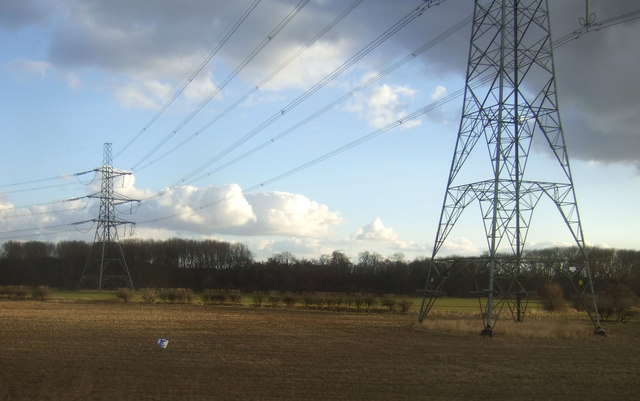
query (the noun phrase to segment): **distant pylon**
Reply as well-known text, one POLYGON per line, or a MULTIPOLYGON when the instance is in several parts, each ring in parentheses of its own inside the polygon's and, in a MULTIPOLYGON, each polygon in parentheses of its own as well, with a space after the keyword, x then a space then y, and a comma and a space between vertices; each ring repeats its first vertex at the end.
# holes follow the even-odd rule
POLYGON ((591 275, 558 106, 549 17, 546 0, 476 0, 466 76, 466 86, 462 115, 420 312, 419 321, 423 321, 440 295, 448 274, 457 261, 435 258, 465 208, 477 200, 481 211, 488 248, 487 256, 464 262, 486 281, 486 287, 478 289, 486 300, 482 303, 483 335, 491 335, 502 307, 508 304, 516 321, 522 319, 528 298, 523 276, 551 270, 568 278, 597 330, 601 331, 591 275), (523 252, 534 209, 544 197, 554 203, 577 246, 576 254, 565 260, 529 259, 523 252), (548 146, 552 161, 543 169, 525 170, 534 137, 548 146), (478 171, 477 156, 484 151, 486 175, 478 171), (549 175, 547 168, 556 170, 549 175))
POLYGON ((127 264, 119 240, 117 226, 127 224, 134 226, 133 222, 123 220, 116 217, 116 206, 126 203, 139 201, 121 195, 114 191, 114 178, 132 174, 131 172, 114 169, 112 165, 112 143, 104 143, 103 164, 101 168, 94 170, 101 173, 101 190, 99 194, 90 195, 91 197, 100 199, 98 219, 89 220, 97 224, 93 243, 80 280, 80 286, 95 286, 100 290, 107 286, 126 286, 133 289, 133 285, 127 264))

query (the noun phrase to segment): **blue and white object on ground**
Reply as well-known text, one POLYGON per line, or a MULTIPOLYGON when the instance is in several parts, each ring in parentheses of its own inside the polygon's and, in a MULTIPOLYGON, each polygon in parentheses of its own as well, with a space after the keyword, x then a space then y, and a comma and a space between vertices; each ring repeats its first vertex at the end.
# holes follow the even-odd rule
POLYGON ((167 339, 161 338, 159 339, 158 339, 157 343, 159 347, 165 349, 167 346, 169 342, 167 339))

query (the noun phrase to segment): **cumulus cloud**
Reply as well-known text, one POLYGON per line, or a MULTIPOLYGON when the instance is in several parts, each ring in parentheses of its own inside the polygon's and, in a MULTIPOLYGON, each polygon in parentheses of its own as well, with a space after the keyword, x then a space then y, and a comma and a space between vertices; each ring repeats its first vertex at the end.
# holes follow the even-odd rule
POLYGON ((10 239, 20 239, 23 234, 32 236, 34 232, 38 234, 50 232, 53 230, 69 229, 68 222, 81 216, 78 220, 85 220, 87 205, 86 201, 79 200, 75 201, 58 201, 41 205, 33 205, 25 207, 17 207, 11 202, 7 200, 4 194, 0 193, 0 221, 2 221, 2 231, 4 235, 0 234, 0 241, 10 239))
POLYGON ((254 236, 295 236, 320 238, 332 234, 332 229, 343 222, 339 212, 331 211, 328 206, 309 199, 302 195, 275 191, 245 194, 239 185, 231 184, 201 188, 190 186, 184 186, 169 190, 160 196, 154 197, 151 191, 138 189, 134 186, 135 176, 129 176, 126 188, 118 190, 121 194, 134 199, 149 199, 142 203, 135 216, 135 221, 146 222, 151 228, 203 234, 220 234, 254 236))
MULTIPOLYGON (((142 201, 139 205, 135 202, 117 206, 116 211, 118 218, 137 223, 136 232, 137 237, 166 238, 178 236, 196 236, 208 238, 215 235, 240 235, 250 237, 273 237, 270 248, 279 249, 276 242, 288 237, 289 244, 298 243, 297 249, 317 247, 318 239, 332 235, 334 228, 343 222, 339 212, 330 210, 328 206, 309 199, 303 195, 284 192, 266 192, 245 194, 237 184, 199 188, 194 186, 184 186, 173 189, 166 189, 159 194, 135 187, 135 177, 131 175, 117 185, 116 196, 142 201)), ((0 197, 0 217, 6 232, 23 227, 43 227, 62 222, 93 220, 97 217, 99 200, 95 198, 71 202, 64 201, 31 207, 27 209, 15 209, 13 204, 0 197)), ((94 180, 88 190, 99 194, 100 180, 94 180)))
MULTIPOLYGON (((204 75, 200 75, 195 78, 185 90, 185 98, 189 101, 196 103, 199 103, 206 99, 210 95, 217 91, 217 87, 213 81, 211 74, 204 75)), ((220 97, 220 94, 217 95, 220 97)))
MULTIPOLYGON (((245 198, 240 187, 234 183, 220 187, 199 188, 192 186, 184 186, 171 190, 160 196, 143 202, 135 216, 137 221, 141 221, 143 226, 147 224, 153 228, 169 230, 176 232, 189 232, 203 234, 211 234, 228 230, 234 227, 242 226, 256 219, 252 207, 245 198), (158 220, 158 216, 164 216, 158 220)), ((129 191, 133 196, 138 191, 129 191)))
POLYGON ((434 89, 430 96, 431 100, 435 101, 440 99, 447 95, 447 91, 445 87, 440 85, 434 89))
POLYGON ((478 248, 472 241, 464 237, 460 237, 456 239, 448 238, 438 253, 439 256, 476 256, 487 250, 478 248))
POLYGON ((352 237, 356 240, 366 240, 381 241, 398 242, 399 238, 398 234, 390 227, 385 227, 383 223, 380 218, 376 218, 374 221, 357 230, 352 237))
POLYGON ((168 85, 164 85, 158 81, 153 80, 149 81, 133 81, 123 84, 114 86, 112 91, 124 108, 131 108, 155 110, 169 97, 171 89, 168 85))
POLYGON ((288 252, 292 254, 297 258, 315 259, 324 254, 331 253, 334 249, 329 246, 325 240, 317 238, 310 238, 284 237, 286 238, 268 239, 253 239, 249 238, 246 242, 250 249, 254 250, 254 256, 259 260, 265 260, 274 255, 279 253, 288 252))
MULTIPOLYGON (((289 64, 281 74, 277 74, 264 85, 262 89, 274 91, 290 88, 308 88, 311 82, 315 82, 325 77, 330 73, 338 66, 342 64, 344 55, 348 52, 351 47, 351 41, 345 38, 341 38, 335 42, 321 41, 316 42, 308 48, 298 57, 289 64)), ((292 46, 281 51, 282 55, 279 59, 286 60, 290 55, 295 53, 298 49, 292 46)), ((262 69, 251 68, 254 75, 260 79, 264 78, 265 71, 262 69)))
MULTIPOLYGON (((125 1, 69 0, 60 5, 45 1, 25 0, 0 2, 0 30, 17 32, 38 23, 40 31, 49 34, 40 58, 15 60, 4 66, 37 80, 64 77, 72 88, 94 84, 109 91, 125 107, 157 110, 212 49, 245 4, 241 2, 216 2, 160 0, 125 1)), ((563 124, 571 157, 603 163, 623 162, 640 164, 640 149, 637 66, 640 62, 639 23, 629 23, 589 34, 556 50, 557 83, 563 124)), ((192 231, 199 235, 223 234, 301 236, 305 238, 323 238, 344 221, 340 213, 299 194, 272 192, 245 195, 237 185, 206 188, 184 187, 156 200, 145 202, 133 219, 150 221, 159 216, 176 216, 137 227, 139 232, 154 234, 192 231)), ((358 95, 345 107, 376 129, 400 118, 425 104, 415 104, 417 100, 437 99, 463 86, 469 43, 469 27, 412 61, 411 71, 399 70, 389 81, 358 95), (417 73, 440 86, 425 87, 403 79, 417 73), (400 85, 391 82, 410 82, 400 85)), ((286 100, 291 94, 277 90, 309 87, 416 6, 414 0, 366 2, 344 21, 306 51, 288 68, 278 75, 243 105, 286 100)), ((192 83, 184 95, 187 101, 196 102, 215 89, 219 71, 231 71, 296 3, 290 0, 274 0, 261 4, 232 39, 192 83)), ((424 15, 389 40, 379 52, 370 54, 354 67, 346 81, 354 82, 368 71, 379 71, 471 13, 474 2, 448 2, 424 15)), ((345 7, 344 2, 312 1, 273 42, 239 77, 245 87, 255 85, 345 7)), ((387 242, 401 249, 415 245, 405 243, 395 231, 377 219, 346 238, 348 246, 387 242)), ((559 36, 576 28, 583 1, 551 2, 552 31, 559 36)), ((600 21, 638 8, 635 0, 621 0, 592 5, 600 21)), ((452 243, 449 253, 473 253, 471 242, 461 239, 452 243)), ((150 190, 130 190, 133 197, 148 198, 150 190)), ((320 243, 304 240, 299 247, 320 247, 320 243)), ((55 223, 62 213, 46 217, 55 223)))
POLYGON ((247 195, 247 200, 251 203, 256 215, 256 220, 251 224, 246 226, 242 232, 250 231, 262 235, 297 235, 305 237, 322 237, 331 234, 334 227, 342 223, 342 218, 339 212, 331 211, 328 206, 311 200, 303 195, 272 191, 252 194, 247 195))
MULTIPOLYGON (((417 90, 412 89, 408 86, 403 86, 383 84, 372 89, 368 97, 362 94, 358 94, 346 107, 346 110, 355 113, 361 118, 366 120, 371 127, 380 128, 385 126, 406 116, 410 108, 409 101, 415 97, 417 90)), ((419 124, 420 120, 412 120, 403 125, 404 128, 409 128, 419 124)))
POLYGON ((378 249, 384 249, 393 253, 400 251, 405 252, 422 253, 428 250, 424 247, 411 241, 403 241, 400 236, 392 227, 388 227, 384 225, 381 219, 377 217, 370 223, 356 230, 349 240, 354 242, 354 247, 361 250, 378 249))

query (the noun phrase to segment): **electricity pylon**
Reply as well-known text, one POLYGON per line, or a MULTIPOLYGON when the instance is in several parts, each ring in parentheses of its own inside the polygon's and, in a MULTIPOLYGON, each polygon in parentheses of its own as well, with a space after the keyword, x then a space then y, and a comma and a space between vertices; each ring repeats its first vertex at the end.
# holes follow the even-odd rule
POLYGON ((462 115, 420 312, 419 321, 423 321, 441 293, 442 285, 457 261, 435 258, 465 208, 477 200, 481 212, 488 249, 487 256, 471 262, 477 275, 485 278, 486 288, 478 288, 486 301, 482 302, 483 335, 491 335, 502 307, 508 304, 516 320, 522 319, 528 298, 523 275, 551 270, 568 278, 598 332, 602 332, 595 299, 592 280, 564 136, 559 115, 549 17, 546 0, 476 0, 466 76, 466 84, 462 115), (525 244, 534 209, 544 197, 554 203, 577 246, 576 254, 567 260, 529 259, 524 254, 525 244), (551 157, 546 166, 530 171, 526 169, 534 137, 537 143, 545 143, 551 157), (485 158, 483 166, 488 172, 478 178, 478 155, 485 158), (465 173, 480 179, 465 182, 465 173), (593 302, 586 299, 587 292, 593 302))
POLYGON ((112 143, 104 143, 103 166, 94 171, 101 173, 101 190, 99 194, 90 195, 91 197, 100 199, 99 213, 97 219, 88 220, 97 224, 93 243, 80 280, 80 286, 96 285, 99 290, 108 285, 113 286, 120 282, 133 290, 133 285, 119 239, 117 226, 128 224, 134 226, 133 222, 123 220, 116 217, 116 205, 139 201, 121 195, 114 191, 114 178, 132 174, 133 172, 117 170, 112 165, 112 143))

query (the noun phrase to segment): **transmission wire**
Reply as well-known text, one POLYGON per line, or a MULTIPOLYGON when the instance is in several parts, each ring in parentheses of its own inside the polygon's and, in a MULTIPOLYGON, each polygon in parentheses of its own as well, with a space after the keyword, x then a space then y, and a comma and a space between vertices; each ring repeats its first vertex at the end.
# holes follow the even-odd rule
POLYGON ((173 186, 178 185, 185 182, 216 162, 258 134, 311 96, 357 62, 415 19, 423 14, 425 10, 443 2, 444 0, 439 1, 425 2, 405 16, 349 59, 287 105, 267 119, 248 133, 199 167, 192 171, 176 182, 173 186))
POLYGON ((357 87, 329 104, 308 116, 292 126, 259 145, 258 145, 215 169, 198 177, 193 178, 192 181, 196 181, 228 167, 258 151, 291 134, 328 111, 333 109, 339 105, 399 68, 410 61, 414 60, 418 56, 450 36, 465 26, 472 20, 472 16, 469 16, 408 55, 386 68, 357 87))
POLYGON ((59 179, 65 179, 71 177, 77 177, 89 173, 94 172, 94 170, 88 170, 83 172, 75 173, 70 175, 68 174, 64 174, 56 176, 47 177, 47 178, 34 179, 20 182, 16 182, 7 184, 0 184, 0 188, 14 187, 23 185, 27 185, 42 182, 51 181, 59 179))
MULTIPOLYGON (((314 159, 295 168, 289 170, 277 176, 242 191, 242 193, 248 193, 281 180, 289 176, 297 173, 348 150, 380 135, 408 121, 428 112, 457 97, 464 93, 464 89, 460 89, 447 96, 429 105, 364 136, 343 146, 314 159)), ((596 31, 627 22, 634 21, 640 18, 640 9, 620 16, 608 19, 600 23, 592 24, 589 29, 585 30, 581 29, 576 30, 564 36, 552 45, 555 49, 573 40, 578 39, 584 34, 592 31, 596 31)), ((206 203, 197 208, 163 217, 139 222, 136 224, 145 224, 165 220, 198 210, 213 206, 231 199, 231 195, 212 202, 206 203)), ((67 223, 34 228, 29 228, 5 231, 0 234, 4 234, 55 228, 72 226, 76 226, 79 223, 67 223)), ((50 235, 69 231, 60 231, 49 233, 35 233, 28 236, 50 235)), ((73 198, 67 200, 72 201, 87 198, 85 197, 73 198)), ((9 239, 9 237, 5 236, 0 238, 0 240, 9 239)), ((90 170, 79 174, 85 174, 96 170, 90 170)))
MULTIPOLYGON (((269 185, 288 177, 322 162, 385 133, 386 132, 437 108, 450 101, 464 94, 466 88, 460 88, 454 92, 410 114, 366 135, 316 158, 267 180, 246 189, 242 191, 243 194, 251 192, 269 185)), ((237 195, 231 195, 211 202, 205 203, 196 208, 158 218, 138 222, 135 224, 147 224, 166 220, 199 210, 214 206, 230 200, 237 195)), ((583 34, 582 30, 576 30, 564 36, 567 41, 553 44, 554 49, 559 47, 571 40, 578 39, 583 34)), ((472 87, 480 86, 491 81, 491 77, 486 77, 476 83, 470 83, 472 87)), ((250 151, 251 153, 266 146, 266 142, 250 151)), ((165 192, 168 192, 177 189, 177 186, 165 192)), ((247 154, 240 156, 240 158, 245 158, 247 154)), ((605 27, 614 26, 611 23, 605 27)))
POLYGON ((178 89, 168 101, 156 113, 134 136, 126 145, 115 154, 116 159, 120 155, 136 141, 140 136, 144 134, 147 130, 167 109, 182 93, 187 87, 204 68, 210 61, 226 43, 252 12, 261 0, 253 0, 242 13, 233 25, 229 29, 224 36, 216 46, 178 89))
MULTIPOLYGON (((289 170, 279 175, 248 188, 242 191, 243 194, 251 192, 276 182, 307 169, 315 165, 340 154, 352 148, 362 144, 381 135, 439 107, 448 102, 464 94, 466 88, 462 88, 454 92, 433 102, 428 105, 386 125, 340 147, 322 155, 310 161, 289 170)), ((199 210, 214 206, 232 199, 235 195, 230 195, 185 211, 153 219, 136 222, 136 224, 146 224, 166 220, 199 210)), ((486 77, 472 85, 475 87, 484 84, 490 81, 490 77, 486 77)))
POLYGON ((315 42, 334 27, 335 25, 343 19, 364 0, 355 0, 352 4, 319 32, 303 46, 277 67, 266 77, 234 102, 230 106, 200 128, 180 143, 155 159, 142 166, 137 168, 136 171, 140 171, 148 167, 172 153, 183 146, 191 140, 210 127, 245 101, 263 86, 271 80, 305 51, 315 42))
POLYGON ((301 0, 296 6, 267 36, 225 79, 221 84, 216 86, 214 90, 186 117, 168 134, 139 160, 130 169, 135 170, 138 166, 146 160, 165 144, 166 142, 174 136, 189 122, 216 96, 224 89, 231 80, 236 77, 239 72, 269 44, 272 40, 302 9, 311 0, 301 0))

